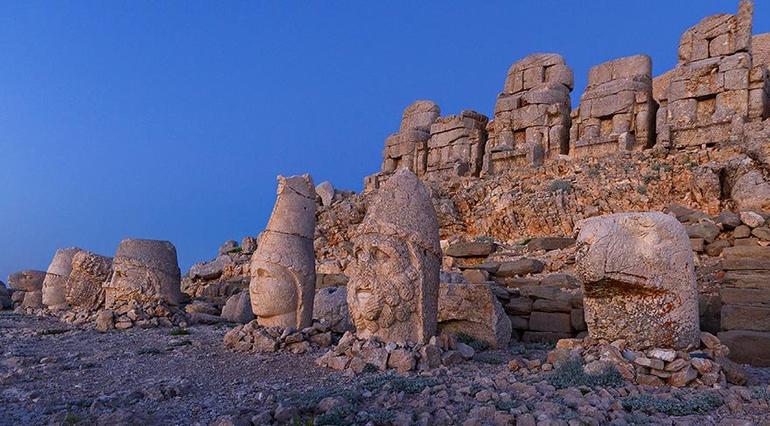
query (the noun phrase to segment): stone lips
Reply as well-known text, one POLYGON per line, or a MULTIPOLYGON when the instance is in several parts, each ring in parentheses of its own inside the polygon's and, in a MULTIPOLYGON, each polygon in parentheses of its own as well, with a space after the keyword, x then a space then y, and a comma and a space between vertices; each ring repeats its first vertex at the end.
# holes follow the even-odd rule
POLYGON ((181 274, 178 266, 176 250, 172 243, 167 241, 136 239, 124 239, 119 245, 113 260, 113 275, 109 283, 105 283, 105 304, 108 308, 116 302, 134 300, 142 303, 149 302, 163 302, 173 305, 179 305, 181 298, 180 282, 181 274))
POLYGON ((79 248, 73 246, 72 248, 58 249, 55 254, 47 270, 42 289, 42 300, 44 305, 49 306, 61 305, 66 303, 66 286, 67 280, 72 270, 72 260, 76 253, 83 251, 79 248))
POLYGON ((694 260, 688 237, 683 226, 674 218, 663 213, 652 212, 648 213, 621 213, 587 219, 578 223, 578 249, 576 268, 583 281, 585 315, 590 337, 609 340, 626 339, 630 348, 670 347, 680 349, 697 344, 700 335, 697 291, 694 269, 694 260))
POLYGON ((436 334, 439 275, 441 256, 438 233, 438 223, 428 192, 416 176, 408 170, 402 169, 395 173, 374 196, 366 215, 353 239, 356 262, 352 278, 349 282, 347 298, 352 320, 360 337, 377 337, 387 342, 410 342, 423 343, 436 334))
POLYGON ((312 325, 312 312, 315 287, 315 258, 314 245, 316 196, 312 178, 308 175, 287 177, 279 176, 276 202, 266 229, 262 234, 256 251, 252 257, 250 269, 251 279, 249 288, 252 308, 260 325, 302 328, 312 325))

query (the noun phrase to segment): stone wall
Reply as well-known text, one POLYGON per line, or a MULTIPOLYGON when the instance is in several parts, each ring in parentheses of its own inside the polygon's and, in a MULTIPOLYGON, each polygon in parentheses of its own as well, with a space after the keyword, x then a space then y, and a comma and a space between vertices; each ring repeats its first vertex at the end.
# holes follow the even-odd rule
POLYGON ((495 174, 505 170, 531 164, 541 164, 545 159, 568 152, 570 117, 570 93, 573 87, 573 74, 561 55, 549 53, 531 55, 513 64, 508 73, 502 93, 498 95, 494 111, 494 119, 489 127, 490 139, 487 145, 484 161, 484 170, 486 174, 495 174))
POLYGON ((592 68, 589 73, 588 85, 581 99, 580 107, 573 110, 569 153, 573 157, 597 156, 622 150, 638 150, 652 147, 655 141, 655 116, 657 105, 652 96, 652 61, 647 55, 636 55, 607 62, 592 68))

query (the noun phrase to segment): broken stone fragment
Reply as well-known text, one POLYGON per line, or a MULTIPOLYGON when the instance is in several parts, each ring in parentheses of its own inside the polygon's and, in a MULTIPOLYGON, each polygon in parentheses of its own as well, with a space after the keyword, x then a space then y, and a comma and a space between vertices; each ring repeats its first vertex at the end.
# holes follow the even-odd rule
POLYGON ((58 249, 55 254, 49 266, 43 283, 42 294, 42 301, 44 305, 51 307, 66 304, 66 286, 68 278, 72 270, 72 262, 73 258, 81 249, 74 247, 72 248, 58 249))
POLYGON ((105 306, 109 308, 119 302, 135 301, 139 303, 162 302, 177 306, 181 301, 180 278, 180 272, 177 261, 177 254, 174 245, 167 241, 136 239, 124 239, 119 245, 113 260, 113 274, 110 282, 105 284, 105 306))
POLYGON ((43 283, 46 274, 44 271, 30 270, 23 270, 25 271, 20 271, 10 274, 8 278, 8 287, 11 289, 29 292, 32 291, 42 290, 43 283))
POLYGON ((583 280, 584 306, 589 335, 594 338, 610 340, 625 339, 629 347, 637 350, 657 347, 679 349, 698 344, 700 340, 697 293, 692 250, 684 227, 673 217, 660 213, 621 213, 587 219, 577 224, 578 238, 577 270, 583 280))

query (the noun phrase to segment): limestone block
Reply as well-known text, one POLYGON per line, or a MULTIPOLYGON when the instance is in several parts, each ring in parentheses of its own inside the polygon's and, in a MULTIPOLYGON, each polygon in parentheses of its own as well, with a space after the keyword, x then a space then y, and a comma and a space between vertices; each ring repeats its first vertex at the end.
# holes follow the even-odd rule
POLYGON ((427 190, 412 172, 400 170, 387 181, 374 196, 353 240, 355 259, 352 276, 348 284, 347 298, 352 320, 360 337, 377 337, 387 342, 425 342, 436 333, 439 277, 441 257, 436 214, 427 190))
POLYGON ((439 288, 438 315, 438 328, 441 333, 448 333, 456 335, 463 334, 486 343, 493 348, 505 348, 511 339, 511 322, 500 303, 486 284, 441 283, 439 288))
POLYGON ((104 302, 104 292, 103 285, 110 280, 112 269, 112 258, 102 256, 86 251, 79 251, 72 257, 72 270, 68 278, 66 285, 66 302, 72 306, 77 306, 85 308, 89 310, 96 310, 102 306, 104 302))
POLYGON ((61 305, 66 303, 66 286, 68 278, 72 270, 72 262, 73 258, 81 249, 74 247, 72 248, 58 249, 55 254, 47 270, 42 290, 42 302, 47 306, 52 306, 61 305))
POLYGON ((113 260, 113 273, 110 282, 105 285, 105 306, 110 307, 116 302, 127 301, 136 301, 142 303, 150 303, 163 302, 173 305, 179 304, 181 299, 180 280, 180 271, 178 266, 176 250, 172 243, 165 241, 138 239, 126 239, 120 242, 113 260))
POLYGON ((266 229, 261 235, 257 250, 252 257, 250 266, 251 280, 249 289, 252 309, 257 318, 258 324, 267 327, 276 327, 301 329, 311 325, 316 276, 313 242, 316 222, 315 211, 316 207, 314 185, 309 175, 287 177, 279 176, 276 202, 266 229))
POLYGON ((746 363, 760 367, 770 367, 770 332, 766 332, 738 330, 728 331, 718 333, 718 337, 722 343, 730 348, 730 359, 739 363, 746 363))
POLYGON ((656 347, 684 348, 697 343, 700 336, 698 317, 698 304, 693 255, 685 228, 674 218, 662 213, 623 213, 591 218, 578 223, 578 253, 576 257, 577 270, 583 281, 585 313, 589 336, 609 340, 626 339, 630 348, 641 349, 656 347))

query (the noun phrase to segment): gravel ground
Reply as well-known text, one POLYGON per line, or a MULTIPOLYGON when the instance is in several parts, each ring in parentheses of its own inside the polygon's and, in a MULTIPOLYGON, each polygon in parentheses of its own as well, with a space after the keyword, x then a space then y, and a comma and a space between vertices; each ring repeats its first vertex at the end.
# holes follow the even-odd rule
POLYGON ((401 376, 390 373, 369 372, 353 377, 315 366, 314 360, 323 353, 319 350, 304 355, 235 353, 223 349, 222 339, 227 326, 195 326, 184 335, 174 335, 169 328, 103 333, 77 328, 51 319, 0 313, 0 425, 54 424, 182 424, 253 425, 277 423, 316 424, 534 425, 627 424, 722 424, 727 425, 770 424, 769 369, 749 369, 750 385, 717 390, 687 390, 657 389, 625 383, 579 384, 580 380, 563 371, 509 370, 508 361, 544 360, 548 348, 515 344, 506 350, 481 352, 473 360, 450 368, 443 367, 426 374, 401 376), (577 379, 576 385, 563 386, 563 382, 577 379))

